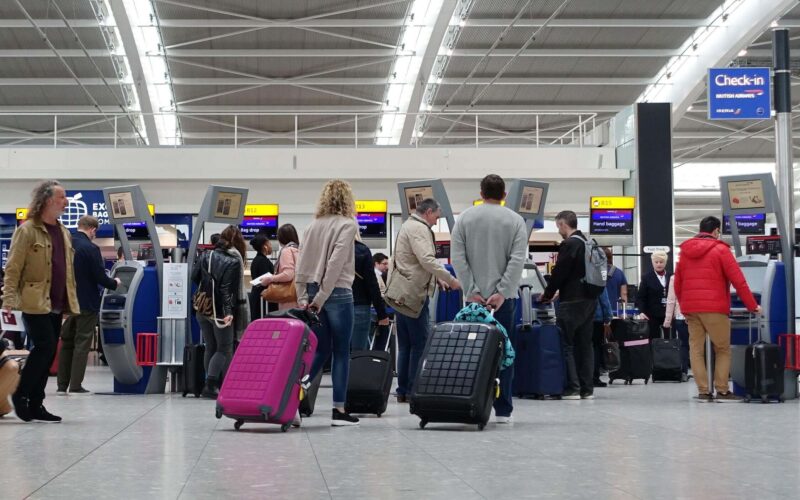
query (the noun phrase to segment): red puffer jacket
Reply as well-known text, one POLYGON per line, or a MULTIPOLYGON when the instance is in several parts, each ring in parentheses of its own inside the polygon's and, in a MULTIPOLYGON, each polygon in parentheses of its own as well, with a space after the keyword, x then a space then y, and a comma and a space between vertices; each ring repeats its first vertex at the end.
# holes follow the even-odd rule
POLYGON ((681 250, 680 257, 674 277, 676 294, 682 313, 712 313, 730 314, 730 285, 732 284, 748 310, 754 313, 758 305, 748 286, 739 266, 731 252, 728 244, 714 238, 709 234, 701 233, 695 237, 686 241, 680 246, 681 250))

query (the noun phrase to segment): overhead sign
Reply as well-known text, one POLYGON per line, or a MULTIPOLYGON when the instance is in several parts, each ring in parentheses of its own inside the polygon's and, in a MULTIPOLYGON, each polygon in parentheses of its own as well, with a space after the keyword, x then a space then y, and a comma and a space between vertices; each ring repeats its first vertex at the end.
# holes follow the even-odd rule
POLYGON ((279 204, 246 204, 245 209, 244 216, 253 216, 266 217, 275 216, 279 215, 279 204))
POLYGON ((16 211, 16 220, 21 221, 27 220, 28 216, 28 208, 17 208, 16 211))
POLYGON ((590 209, 635 209, 635 198, 628 196, 606 196, 604 197, 591 197, 590 202, 590 209))
POLYGON ((66 209, 59 219, 66 228, 73 232, 77 230, 79 220, 83 216, 90 215, 96 218, 100 224, 97 232, 97 236, 102 238, 113 237, 114 233, 113 225, 109 222, 109 216, 102 190, 67 190, 68 205, 66 209))
POLYGON ((384 213, 388 211, 388 204, 386 200, 356 200, 355 203, 356 211, 361 213, 378 212, 376 213, 384 212, 384 213))
POLYGON ((768 119, 771 115, 771 85, 770 68, 758 67, 737 68, 710 68, 708 72, 708 119, 716 120, 768 119))

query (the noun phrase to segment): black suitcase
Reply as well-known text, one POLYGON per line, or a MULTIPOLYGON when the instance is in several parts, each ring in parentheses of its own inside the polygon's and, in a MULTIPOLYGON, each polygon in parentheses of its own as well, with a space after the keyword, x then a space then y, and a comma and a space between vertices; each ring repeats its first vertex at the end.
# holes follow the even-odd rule
POLYGON ((680 341, 677 337, 672 338, 671 333, 669 338, 664 338, 664 327, 661 330, 662 338, 651 339, 653 367, 652 372, 652 381, 668 381, 681 382, 682 378, 682 363, 680 349, 680 341))
POLYGON ((492 405, 499 389, 498 374, 504 347, 503 334, 494 326, 477 323, 448 322, 437 325, 428 340, 418 369, 410 399, 410 412, 420 418, 419 428, 424 428, 430 422, 477 424, 479 430, 483 430, 491 414, 492 405))
POLYGON ((763 404, 774 398, 783 402, 784 382, 784 360, 779 346, 760 341, 748 346, 745 351, 745 367, 746 393, 744 401, 749 403, 752 398, 760 398, 763 404))
POLYGON ((626 384, 631 384, 634 379, 643 379, 646 385, 652 373, 652 356, 648 322, 634 319, 614 319, 611 326, 613 338, 619 343, 621 359, 621 365, 619 369, 609 374, 609 381, 610 385, 615 380, 624 380, 626 384))
POLYGON ((363 414, 375 414, 379 417, 386 411, 393 379, 391 359, 389 352, 372 350, 354 351, 351 356, 346 402, 345 408, 348 413, 363 414))
POLYGON ((321 370, 311 382, 309 389, 305 390, 303 399, 300 401, 299 412, 302 417, 309 417, 313 414, 318 391, 320 386, 323 373, 321 370))
POLYGON ((391 342, 391 333, 386 341, 385 350, 374 350, 374 344, 375 336, 370 350, 355 351, 351 354, 350 363, 350 368, 345 408, 348 413, 363 414, 375 414, 379 417, 386 411, 393 381, 393 369, 392 356, 387 350, 391 342))
POLYGON ((184 346, 184 351, 182 377, 183 386, 182 393, 185 398, 190 392, 196 397, 200 397, 205 383, 204 357, 205 349, 205 344, 193 344, 184 346))

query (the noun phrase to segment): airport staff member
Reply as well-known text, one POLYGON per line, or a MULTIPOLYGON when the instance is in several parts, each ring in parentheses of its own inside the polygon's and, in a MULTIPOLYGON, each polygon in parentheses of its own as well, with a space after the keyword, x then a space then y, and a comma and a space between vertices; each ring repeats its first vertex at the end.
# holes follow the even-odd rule
POLYGON ((54 357, 61 328, 62 314, 76 314, 80 312, 73 269, 73 251, 70 232, 57 220, 69 204, 64 188, 55 180, 41 182, 33 191, 27 221, 14 232, 6 267, 6 278, 3 293, 3 306, 7 311, 20 310, 28 332, 34 345, 26 361, 18 387, 12 399, 17 416, 24 421, 61 422, 61 417, 48 413, 43 404, 49 369, 54 357))
MULTIPOLYGON (((528 232, 524 219, 517 213, 501 205, 506 196, 504 180, 499 175, 489 174, 480 182, 480 190, 483 204, 469 208, 460 215, 451 236, 451 256, 456 275, 460 277, 467 302, 476 302, 494 310, 494 316, 506 330, 513 344, 516 336, 515 311, 524 262, 528 252, 528 232)), ((512 398, 512 386, 514 370, 513 364, 500 372, 500 396, 494 403, 496 423, 511 423, 513 407, 512 398)))
POLYGON ((677 298, 688 324, 691 365, 699 393, 698 400, 711 403, 715 398, 712 393, 714 388, 708 387, 707 372, 704 355, 706 333, 710 336, 716 358, 715 364, 714 385, 717 391, 716 399, 722 401, 735 401, 740 399, 729 391, 728 384, 731 360, 730 339, 730 289, 731 283, 749 311, 760 314, 761 310, 749 288, 744 276, 727 243, 720 240, 721 222, 717 217, 708 216, 701 221, 697 235, 681 244, 680 256, 674 278, 677 298))
POLYGON ((100 307, 99 287, 115 290, 120 283, 119 277, 112 279, 106 274, 100 249, 93 243, 99 226, 98 219, 87 215, 80 218, 77 232, 71 237, 74 250, 74 266, 77 291, 80 307, 80 314, 70 316, 64 324, 61 335, 62 347, 59 356, 57 383, 57 394, 66 396, 68 387, 70 394, 86 394, 90 392, 81 386, 85 375, 90 345, 97 324, 100 307))

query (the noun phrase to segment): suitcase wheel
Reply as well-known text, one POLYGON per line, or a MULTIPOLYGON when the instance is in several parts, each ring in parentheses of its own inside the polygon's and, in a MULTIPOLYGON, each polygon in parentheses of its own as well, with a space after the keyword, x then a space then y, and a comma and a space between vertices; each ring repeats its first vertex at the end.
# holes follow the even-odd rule
POLYGON ((779 397, 779 402, 781 403, 785 402, 785 398, 782 396, 779 397))
POLYGON ((239 431, 242 426, 244 422, 243 420, 236 420, 234 424, 234 429, 237 431, 239 431))
POLYGON ((478 429, 479 431, 483 431, 486 425, 485 423, 481 423, 479 424, 478 425, 478 429))
POLYGON ((750 403, 751 401, 751 397, 748 393, 743 399, 744 402, 746 403, 750 403))
POLYGON ((287 432, 290 427, 291 427, 291 423, 286 423, 282 425, 281 426, 281 431, 283 432, 287 432))
POLYGON ((382 415, 382 413, 377 413, 377 417, 380 418, 382 415))
POLYGON ((420 419, 419 425, 420 429, 424 429, 428 423, 428 421, 424 419, 422 419, 421 421, 420 419))
POLYGON ((647 386, 649 379, 644 379, 645 386, 646 384, 647 386))
POLYGON ((219 419, 223 416, 221 408, 216 408, 215 413, 216 418, 219 419))
POLYGON ((770 402, 769 401, 769 397, 766 395, 762 395, 761 398, 761 402, 762 404, 770 402))
POLYGON ((189 392, 183 392, 182 395, 182 397, 185 397, 183 398, 187 397, 188 393, 189 392))

